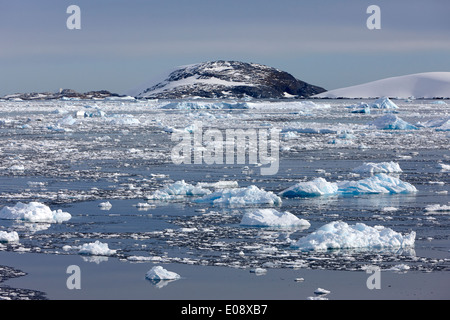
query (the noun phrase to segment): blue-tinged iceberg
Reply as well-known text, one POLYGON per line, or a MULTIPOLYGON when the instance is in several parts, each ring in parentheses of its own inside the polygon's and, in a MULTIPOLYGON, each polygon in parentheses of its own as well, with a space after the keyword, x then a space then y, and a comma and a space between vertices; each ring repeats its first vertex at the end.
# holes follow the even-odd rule
POLYGON ((326 181, 324 178, 317 178, 308 182, 301 182, 280 192, 280 196, 291 198, 294 197, 308 197, 332 195, 349 195, 372 194, 397 194, 418 192, 414 185, 383 173, 379 173, 368 178, 355 181, 344 181, 335 183, 326 181))
POLYGON ((380 173, 375 175, 368 178, 356 181, 346 181, 338 183, 339 188, 338 193, 342 195, 349 195, 372 194, 379 194, 383 193, 388 194, 394 194, 413 193, 418 191, 412 184, 403 181, 398 178, 394 177, 388 175, 383 173, 380 173))
POLYGON ((429 120, 425 122, 421 122, 417 123, 417 126, 422 127, 429 128, 433 128, 437 131, 450 131, 450 117, 448 116, 446 117, 429 120))
POLYGON ((297 183, 297 184, 287 189, 283 190, 279 195, 288 198, 297 197, 310 197, 326 195, 333 195, 337 194, 338 190, 338 185, 335 183, 329 182, 324 179, 320 177, 315 179, 311 181, 297 183))
POLYGON ((411 233, 403 235, 388 228, 381 226, 376 226, 372 227, 359 222, 353 226, 341 221, 336 221, 327 224, 321 227, 314 232, 300 239, 296 242, 292 244, 292 247, 307 251, 312 250, 319 251, 323 251, 335 249, 379 249, 408 248, 414 246, 416 233, 413 230, 411 233))
POLYGON ((393 114, 387 114, 378 118, 369 124, 370 125, 374 126, 378 129, 383 130, 417 130, 419 129, 415 126, 405 121, 397 116, 393 114))

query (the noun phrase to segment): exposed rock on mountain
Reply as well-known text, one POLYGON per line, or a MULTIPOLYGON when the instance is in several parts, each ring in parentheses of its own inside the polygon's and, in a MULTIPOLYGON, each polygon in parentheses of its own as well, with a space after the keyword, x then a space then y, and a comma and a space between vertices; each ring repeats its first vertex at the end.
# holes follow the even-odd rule
POLYGON ((274 68, 259 64, 234 61, 225 61, 219 60, 180 67, 171 73, 163 80, 149 85, 140 91, 136 90, 128 94, 141 98, 179 99, 196 97, 205 98, 238 99, 246 98, 267 99, 296 98, 303 98, 324 92, 323 88, 309 84, 295 78, 288 73, 274 68))

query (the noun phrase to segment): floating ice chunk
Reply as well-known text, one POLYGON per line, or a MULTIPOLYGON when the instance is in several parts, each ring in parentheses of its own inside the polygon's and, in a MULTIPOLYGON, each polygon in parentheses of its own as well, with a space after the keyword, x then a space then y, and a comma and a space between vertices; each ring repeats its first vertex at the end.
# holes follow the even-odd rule
POLYGON ((393 114, 387 114, 378 118, 368 125, 372 125, 381 130, 417 130, 419 129, 415 126, 403 120, 397 116, 393 114))
POLYGON ((70 126, 74 125, 77 121, 78 120, 74 119, 70 114, 62 119, 58 121, 57 120, 57 125, 66 125, 70 126))
POLYGON ((195 199, 194 202, 203 203, 221 204, 234 205, 247 205, 258 204, 281 205, 282 201, 281 198, 274 194, 273 192, 260 189, 256 186, 252 185, 246 188, 242 188, 226 189, 216 191, 212 193, 201 198, 195 199))
POLYGON ((425 207, 425 211, 430 212, 446 212, 446 211, 450 212, 450 205, 446 205, 432 204, 434 205, 429 205, 425 207))
POLYGON ((280 196, 291 198, 292 197, 309 197, 327 195, 333 195, 337 193, 338 187, 336 183, 332 183, 327 181, 323 178, 320 177, 308 182, 301 182, 287 189, 283 190, 280 194, 280 196))
POLYGON ((336 221, 327 224, 321 227, 314 232, 300 239, 291 246, 304 250, 311 250, 322 251, 330 249, 353 249, 357 248, 376 249, 413 247, 416 233, 413 231, 409 234, 403 235, 383 226, 370 227, 362 223, 358 223, 351 225, 341 221, 336 221))
POLYGON ((121 125, 125 126, 127 125, 132 126, 141 124, 140 123, 140 121, 132 116, 130 115, 116 115, 108 122, 112 125, 117 125, 121 126, 121 125))
POLYGON ((112 206, 112 204, 108 201, 104 202, 99 203, 99 205, 98 206, 102 208, 111 208, 112 206))
POLYGON ((220 181, 213 183, 209 183, 201 182, 197 183, 197 186, 200 187, 220 189, 231 188, 237 188, 238 186, 238 182, 236 181, 220 181))
POLYGON ((404 264, 400 264, 396 265, 388 269, 386 269, 387 271, 402 272, 406 272, 411 268, 408 265, 404 264))
POLYGON ((263 275, 267 273, 267 269, 257 267, 257 268, 250 269, 250 273, 255 273, 257 275, 263 275))
POLYGON ((387 212, 393 212, 398 211, 398 208, 394 207, 386 207, 382 208, 382 211, 387 212))
POLYGON ((280 192, 280 196, 291 198, 294 197, 310 197, 326 195, 351 195, 368 194, 389 193, 393 194, 404 193, 410 193, 417 192, 417 190, 414 186, 395 177, 389 176, 383 173, 380 173, 365 179, 354 181, 344 181, 335 183, 326 181, 324 178, 317 178, 308 182, 301 182, 280 192))
POLYGON ((441 170, 441 172, 450 172, 450 164, 447 164, 439 163, 438 166, 441 170))
POLYGON ((173 200, 182 198, 186 196, 203 196, 211 193, 210 190, 195 186, 187 183, 183 180, 181 180, 167 186, 161 189, 156 191, 151 195, 146 198, 153 200, 173 200))
POLYGON ((376 163, 368 162, 354 169, 353 172, 360 173, 389 173, 402 172, 402 170, 397 162, 386 162, 376 163))
POLYGON ((33 222, 58 223, 69 220, 72 216, 70 214, 61 210, 52 210, 47 206, 41 203, 37 202, 31 202, 26 204, 19 202, 14 207, 10 207, 6 206, 0 210, 0 219, 15 219, 28 221, 33 222))
POLYGON ((22 165, 21 165, 15 164, 17 165, 14 165, 8 168, 8 170, 13 171, 24 171, 25 169, 26 168, 22 165))
POLYGON ((274 209, 268 208, 264 209, 249 210, 245 213, 241 220, 241 225, 246 226, 274 227, 299 227, 306 228, 310 226, 310 224, 307 220, 299 218, 289 212, 280 212, 274 209))
POLYGON ((369 104, 365 103, 360 103, 359 105, 355 105, 348 107, 352 109, 351 112, 351 113, 355 113, 370 114, 371 112, 371 107, 369 104))
POLYGON ((433 128, 437 131, 450 131, 450 117, 440 117, 442 118, 433 119, 422 123, 422 122, 417 123, 416 125, 420 127, 433 128))
POLYGON ((0 243, 3 242, 17 242, 19 241, 19 237, 17 232, 13 231, 12 232, 0 231, 0 243))
POLYGON ((211 109, 228 109, 226 110, 235 109, 248 109, 249 107, 247 103, 243 103, 235 102, 237 103, 219 102, 212 103, 206 102, 194 102, 184 101, 182 102, 176 102, 170 103, 161 107, 163 109, 169 109, 188 110, 211 109))
POLYGON ((373 102, 370 106, 373 108, 382 109, 398 109, 398 106, 388 98, 386 97, 382 97, 373 102))
POLYGON ((409 193, 413 193, 418 191, 412 184, 403 181, 395 177, 390 176, 383 173, 379 173, 375 175, 368 178, 356 181, 344 181, 338 183, 338 193, 344 195, 374 194, 383 193, 398 194, 409 193))
POLYGON ((174 272, 169 271, 165 269, 161 266, 155 266, 147 272, 145 277, 149 280, 175 280, 180 279, 180 275, 174 272))
POLYGON ((91 243, 86 243, 82 245, 78 253, 82 255, 92 255, 105 256, 109 256, 115 254, 117 250, 113 250, 109 248, 107 243, 103 243, 97 240, 95 242, 91 243))
POLYGON ((315 294, 320 295, 325 295, 330 293, 330 291, 322 288, 317 288, 314 292, 315 294))

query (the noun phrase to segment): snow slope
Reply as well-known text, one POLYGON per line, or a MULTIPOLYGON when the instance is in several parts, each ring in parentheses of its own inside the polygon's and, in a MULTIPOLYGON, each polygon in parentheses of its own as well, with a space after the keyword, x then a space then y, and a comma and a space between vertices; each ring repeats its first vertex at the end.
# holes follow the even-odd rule
POLYGON ((329 91, 313 96, 320 98, 374 98, 386 96, 389 97, 407 98, 411 97, 420 98, 450 98, 450 72, 427 72, 395 77, 387 78, 367 83, 349 87, 329 91))

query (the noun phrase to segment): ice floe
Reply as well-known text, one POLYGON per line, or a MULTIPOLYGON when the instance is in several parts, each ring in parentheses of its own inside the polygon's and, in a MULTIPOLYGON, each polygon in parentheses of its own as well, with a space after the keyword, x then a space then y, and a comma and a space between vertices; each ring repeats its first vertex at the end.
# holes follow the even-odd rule
POLYGON ((19 241, 19 237, 18 233, 14 231, 8 232, 4 231, 0 231, 0 242, 17 242, 19 241))
POLYGON ((79 249, 78 253, 82 255, 107 256, 109 256, 115 254, 117 250, 113 250, 109 248, 107 243, 103 243, 97 240, 95 242, 91 243, 86 243, 82 245, 79 249))
POLYGON ((295 197, 308 197, 332 195, 349 195, 372 194, 384 193, 393 194, 410 193, 417 192, 417 190, 413 185, 409 183, 383 173, 379 173, 371 177, 355 181, 329 182, 323 178, 317 178, 311 181, 298 183, 280 192, 281 196, 290 198, 295 197))
POLYGON ((282 201, 281 198, 276 195, 272 192, 263 190, 254 185, 244 188, 238 188, 218 190, 210 194, 194 200, 194 202, 201 203, 209 203, 217 205, 238 205, 236 206, 245 205, 261 204, 276 205, 281 205, 282 201))
POLYGON ((412 231, 408 234, 404 235, 382 226, 371 227, 362 223, 357 223, 354 225, 350 225, 342 221, 336 221, 324 225, 312 233, 300 239, 291 246, 303 250, 311 250, 322 251, 332 249, 354 249, 361 248, 374 249, 397 248, 405 248, 414 246, 416 233, 412 231))
POLYGON ((170 184, 163 188, 155 191, 153 194, 147 196, 147 199, 152 200, 165 200, 163 201, 181 199, 187 196, 203 196, 211 193, 210 189, 207 189, 187 183, 183 180, 170 184))
POLYGON ((180 279, 180 275, 174 272, 166 270, 166 269, 161 266, 155 266, 149 270, 146 274, 145 278, 149 280, 175 280, 180 279))
POLYGON ((244 102, 197 102, 184 101, 180 102, 173 102, 165 105, 160 108, 165 109, 191 110, 213 109, 217 109, 221 110, 223 109, 227 110, 238 109, 247 109, 250 107, 244 102))
POLYGON ((31 222, 59 223, 72 219, 70 214, 59 209, 57 210, 52 210, 44 204, 37 202, 31 202, 27 204, 19 202, 13 207, 6 206, 0 210, 0 219, 6 219, 23 220, 31 222))
POLYGON ((393 194, 413 193, 418 191, 412 184, 403 181, 398 178, 383 173, 379 173, 375 175, 368 178, 356 181, 346 181, 338 183, 339 188, 338 193, 344 195, 374 194, 382 193, 393 194))
POLYGON ((450 205, 445 205, 433 204, 425 207, 425 211, 430 212, 450 212, 450 205))
POLYGON ((337 184, 326 181, 326 179, 320 177, 310 181, 297 183, 297 184, 284 190, 279 195, 287 198, 294 197, 309 197, 327 195, 332 195, 337 194, 338 190, 337 184))
POLYGON ((293 214, 289 212, 281 212, 271 208, 261 209, 249 210, 245 212, 241 220, 240 224, 243 226, 273 227, 296 227, 307 228, 311 225, 307 220, 299 218, 293 214))
POLYGON ((386 162, 376 163, 368 162, 354 169, 353 172, 360 173, 393 173, 402 172, 402 169, 401 169, 399 164, 391 161, 392 162, 386 162))

